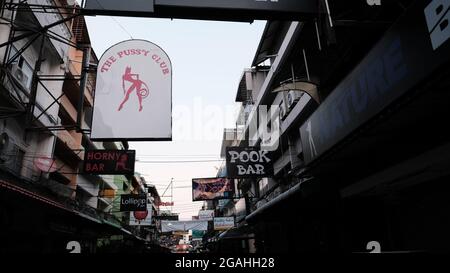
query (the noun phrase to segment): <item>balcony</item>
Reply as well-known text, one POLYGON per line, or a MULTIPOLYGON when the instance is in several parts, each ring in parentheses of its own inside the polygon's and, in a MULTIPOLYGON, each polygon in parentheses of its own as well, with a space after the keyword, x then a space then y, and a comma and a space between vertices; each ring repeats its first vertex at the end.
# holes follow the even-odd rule
POLYGON ((78 160, 82 160, 84 157, 84 150, 82 146, 81 145, 82 134, 78 133, 75 131, 70 131, 62 130, 64 131, 59 131, 57 134, 58 141, 63 144, 66 148, 62 150, 69 151, 71 155, 75 155, 77 159, 78 160))
POLYGON ((77 111, 70 101, 67 97, 68 96, 63 96, 61 99, 61 105, 67 114, 71 121, 71 122, 75 123, 77 119, 77 111))

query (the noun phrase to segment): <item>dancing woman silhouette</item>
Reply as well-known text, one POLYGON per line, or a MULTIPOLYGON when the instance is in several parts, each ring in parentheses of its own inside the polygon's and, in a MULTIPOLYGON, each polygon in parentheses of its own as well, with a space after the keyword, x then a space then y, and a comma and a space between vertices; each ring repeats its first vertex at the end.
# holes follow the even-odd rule
POLYGON ((122 77, 122 86, 125 96, 118 109, 120 112, 124 105, 128 100, 131 93, 136 89, 136 94, 138 98, 139 102, 139 111, 142 111, 143 107, 142 104, 142 100, 146 98, 149 94, 149 89, 147 85, 142 81, 139 78, 139 74, 132 74, 131 71, 131 67, 126 67, 124 75, 122 77), (129 82, 133 84, 126 90, 125 86, 125 82, 129 82))

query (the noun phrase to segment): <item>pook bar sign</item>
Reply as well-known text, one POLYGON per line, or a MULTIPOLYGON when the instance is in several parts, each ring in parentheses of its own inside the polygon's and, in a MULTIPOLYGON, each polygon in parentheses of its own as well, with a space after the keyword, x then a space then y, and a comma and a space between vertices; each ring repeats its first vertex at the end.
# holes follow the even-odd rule
POLYGON ((135 156, 135 150, 93 150, 85 152, 84 165, 84 174, 134 174, 135 156))
POLYGON ((255 147, 226 147, 226 157, 227 177, 232 178, 255 177, 267 177, 273 175, 273 167, 271 155, 269 151, 265 150, 261 150, 255 147))

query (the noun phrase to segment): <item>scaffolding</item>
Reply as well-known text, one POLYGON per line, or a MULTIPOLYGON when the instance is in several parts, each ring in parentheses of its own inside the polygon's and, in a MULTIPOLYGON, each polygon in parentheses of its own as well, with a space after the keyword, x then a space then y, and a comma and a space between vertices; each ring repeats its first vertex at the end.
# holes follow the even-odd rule
MULTIPOLYGON (((8 40, 0 44, 0 50, 4 50, 4 56, 0 68, 0 81, 4 87, 0 92, 6 94, 13 103, 14 107, 0 107, 0 119, 13 117, 24 116, 26 131, 46 131, 75 130, 81 133, 88 133, 90 129, 82 129, 82 119, 84 95, 89 74, 95 72, 95 65, 90 64, 90 45, 82 43, 83 28, 85 23, 82 16, 80 6, 74 2, 70 4, 65 0, 56 1, 48 0, 1 0, 0 5, 0 26, 7 26, 9 30, 8 40), (79 82, 79 93, 76 123, 67 125, 57 124, 48 127, 39 120, 46 112, 57 103, 61 108, 61 99, 66 95, 63 89, 60 95, 55 97, 50 90, 48 83, 54 81, 74 81, 79 82), (57 43, 80 50, 84 53, 80 75, 73 75, 67 71, 62 75, 44 75, 41 71, 41 66, 44 59, 44 49, 57 43), (26 90, 17 75, 13 75, 13 65, 24 52, 33 45, 38 47, 38 55, 34 66, 30 88, 26 90), (19 12, 24 13, 30 18, 35 18, 40 14, 52 19, 46 24, 33 25, 22 22, 15 17, 19 12), (36 101, 39 90, 47 93, 53 101, 44 108, 39 106, 36 101), (75 39, 71 39, 71 35, 65 37, 56 31, 54 27, 66 27, 75 39), (41 113, 36 114, 36 107, 41 113), (70 29, 66 24, 70 24, 70 29), (16 45, 20 42, 20 46, 16 45)), ((68 65, 69 59, 62 59, 61 64, 68 65)))

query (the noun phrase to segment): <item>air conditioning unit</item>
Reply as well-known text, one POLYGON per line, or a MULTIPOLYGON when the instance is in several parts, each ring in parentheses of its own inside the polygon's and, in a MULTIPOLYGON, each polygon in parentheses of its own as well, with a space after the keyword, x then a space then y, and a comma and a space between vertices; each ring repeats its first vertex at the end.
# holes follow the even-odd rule
POLYGON ((286 98, 287 100, 286 104, 287 104, 289 110, 291 110, 296 104, 299 100, 303 94, 304 93, 300 91, 290 90, 287 94, 286 98))
POLYGON ((18 65, 19 64, 14 64, 12 67, 11 72, 14 78, 26 89, 28 89, 28 83, 29 79, 28 77, 18 65))
POLYGON ((12 138, 5 132, 4 132, 0 134, 0 164, 6 164, 11 161, 14 155, 14 142, 12 138))

